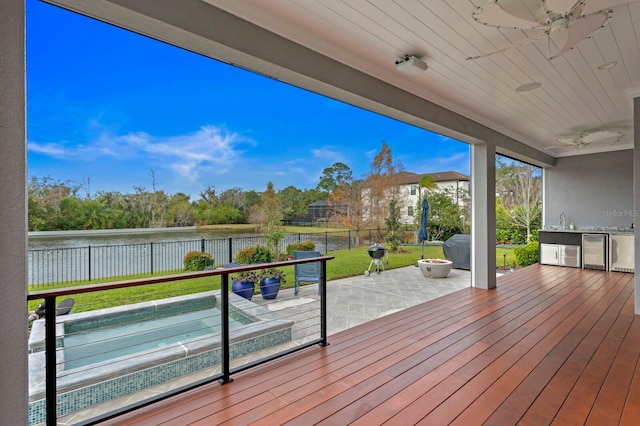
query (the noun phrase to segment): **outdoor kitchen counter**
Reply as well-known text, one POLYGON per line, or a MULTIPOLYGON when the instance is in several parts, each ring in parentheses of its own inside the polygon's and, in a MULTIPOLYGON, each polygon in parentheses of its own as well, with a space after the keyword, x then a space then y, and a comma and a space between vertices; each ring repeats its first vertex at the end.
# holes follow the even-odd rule
POLYGON ((539 230, 538 239, 539 243, 569 245, 573 245, 582 247, 582 234, 605 234, 610 236, 613 235, 633 235, 633 228, 612 228, 606 229, 602 228, 598 229, 588 229, 582 228, 561 230, 563 229, 549 229, 539 230))
POLYGON ((585 228, 567 229, 540 229, 539 232, 567 233, 592 234, 634 234, 634 228, 612 227, 611 228, 589 229, 585 228))

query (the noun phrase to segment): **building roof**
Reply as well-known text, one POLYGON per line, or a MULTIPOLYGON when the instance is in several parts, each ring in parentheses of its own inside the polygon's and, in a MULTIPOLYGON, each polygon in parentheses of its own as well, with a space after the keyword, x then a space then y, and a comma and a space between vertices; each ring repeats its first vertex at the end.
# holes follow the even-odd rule
POLYGON ((469 181, 469 177, 460 173, 453 171, 444 171, 442 172, 438 172, 423 174, 418 174, 410 172, 401 172, 397 174, 397 181, 399 185, 417 184, 423 176, 427 175, 432 176, 435 182, 460 181, 469 181))

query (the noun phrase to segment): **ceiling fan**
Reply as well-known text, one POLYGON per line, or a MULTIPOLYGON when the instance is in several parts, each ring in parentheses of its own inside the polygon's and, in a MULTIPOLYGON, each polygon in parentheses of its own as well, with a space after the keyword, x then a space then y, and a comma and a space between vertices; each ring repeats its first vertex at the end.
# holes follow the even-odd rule
POLYGON ((544 148, 548 150, 564 149, 568 146, 573 146, 579 149, 585 146, 593 144, 599 145, 602 144, 610 144, 612 145, 618 142, 625 134, 615 130, 585 130, 574 136, 567 137, 556 139, 563 145, 553 145, 544 148))
POLYGON ((584 40, 591 37, 608 23, 617 9, 638 0, 507 0, 492 0, 485 5, 477 7, 473 13, 473 19, 482 24, 502 29, 529 30, 537 32, 522 41, 512 44, 491 52, 469 57, 466 59, 476 59, 485 57, 535 41, 546 36, 548 40, 547 51, 547 58, 551 60, 557 58, 575 47, 584 40), (560 46, 552 56, 551 52, 552 41, 555 46, 560 46))

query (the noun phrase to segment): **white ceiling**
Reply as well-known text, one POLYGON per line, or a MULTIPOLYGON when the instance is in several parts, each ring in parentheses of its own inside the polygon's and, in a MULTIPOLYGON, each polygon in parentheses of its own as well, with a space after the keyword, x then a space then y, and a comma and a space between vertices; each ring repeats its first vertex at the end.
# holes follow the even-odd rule
MULTIPOLYGON (((476 60, 465 58, 495 50, 523 40, 535 32, 484 26, 474 20, 472 14, 477 6, 486 4, 487 0, 275 0, 265 1, 203 0, 208 3, 328 57, 467 117, 556 157, 632 148, 632 96, 640 96, 640 2, 629 3, 625 0, 586 0, 593 10, 616 6, 611 21, 591 38, 580 42, 577 48, 553 60, 547 59, 548 42, 546 38, 476 60), (557 139, 578 136, 579 132, 604 129, 621 131, 624 136, 614 144, 596 144, 580 147, 562 145, 557 139), (408 76, 397 71, 394 62, 407 54, 418 56, 428 63, 428 71, 416 76, 408 76), (531 82, 540 82, 542 87, 529 92, 515 92, 516 87, 531 82), (597 67, 612 60, 619 63, 614 68, 602 70, 597 67)), ((534 10, 540 7, 540 0, 504 0, 534 10)), ((572 0, 553 0, 570 4, 572 0)))

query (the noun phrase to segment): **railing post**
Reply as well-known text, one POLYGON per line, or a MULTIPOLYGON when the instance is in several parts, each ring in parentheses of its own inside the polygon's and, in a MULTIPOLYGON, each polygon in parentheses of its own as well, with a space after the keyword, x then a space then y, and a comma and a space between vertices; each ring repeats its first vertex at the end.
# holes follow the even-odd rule
POLYGON ((326 295, 327 297, 326 284, 326 260, 321 261, 321 274, 320 278, 321 302, 320 308, 321 318, 321 327, 320 336, 321 340, 320 345, 323 346, 328 346, 329 344, 327 340, 327 302, 326 295))
POLYGON ((234 238, 230 237, 228 239, 228 251, 229 253, 228 262, 231 263, 233 262, 233 239, 234 238))
POLYGON ((233 381, 230 376, 230 347, 229 324, 229 274, 227 272, 221 276, 221 343, 221 364, 222 376, 219 381, 222 385, 233 381))
POLYGON ((89 245, 88 248, 88 281, 91 281, 92 277, 91 256, 91 245, 89 245))
POLYGON ((153 242, 150 242, 150 273, 153 274, 154 272, 153 252, 153 242))
POLYGON ((56 296, 51 296, 44 299, 45 307, 45 385, 46 411, 46 422, 47 426, 53 426, 57 425, 57 390, 56 367, 56 296))

